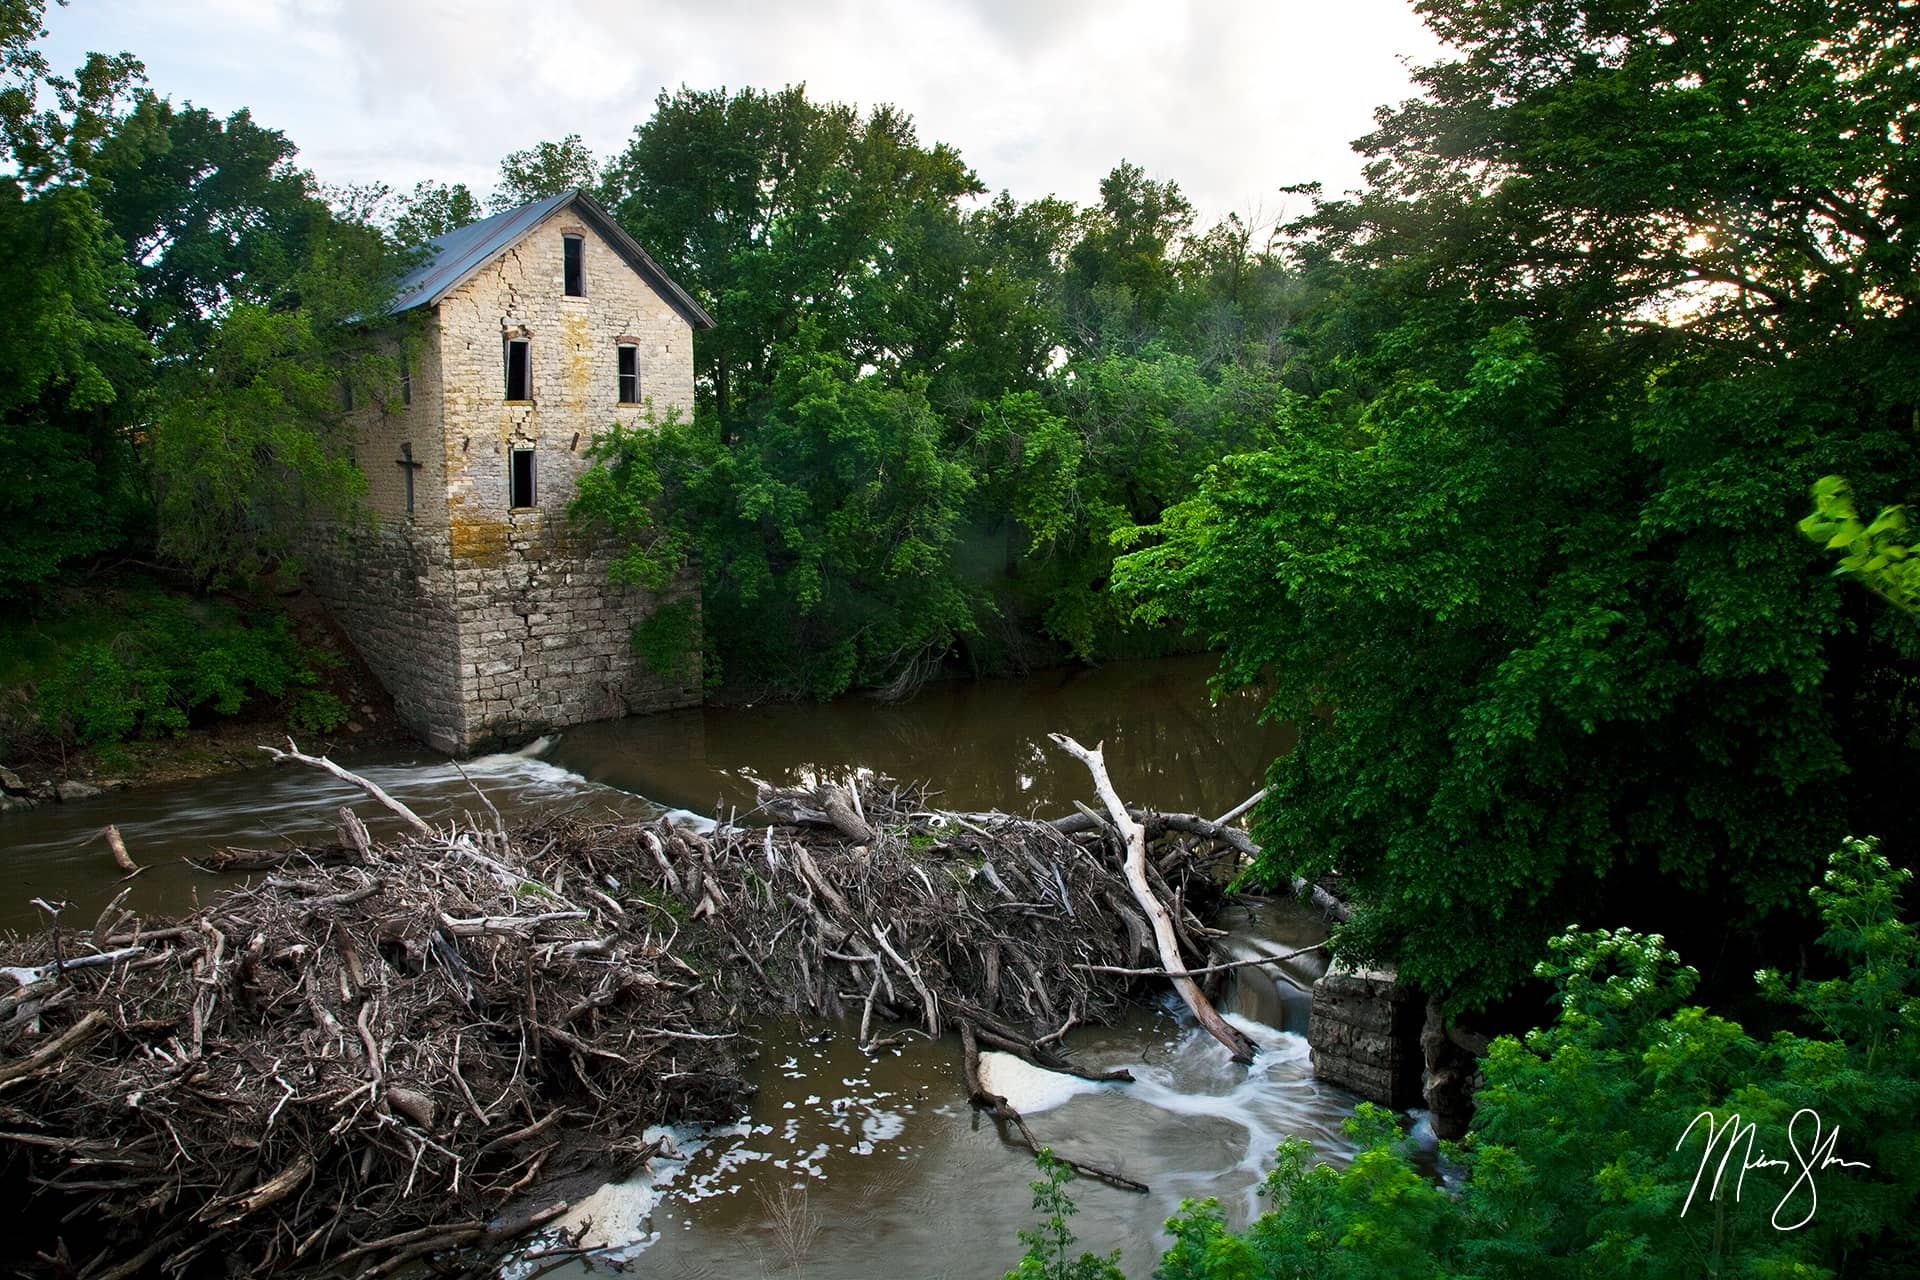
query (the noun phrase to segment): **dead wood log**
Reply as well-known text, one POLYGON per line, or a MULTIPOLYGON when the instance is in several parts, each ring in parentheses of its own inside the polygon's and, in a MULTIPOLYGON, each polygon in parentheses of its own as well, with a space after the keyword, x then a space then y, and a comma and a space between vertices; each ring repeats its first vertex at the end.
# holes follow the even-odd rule
POLYGON ((292 739, 288 738, 286 751, 268 745, 257 748, 268 753, 276 764, 291 762, 318 769, 358 788, 406 822, 417 834, 430 838, 435 836, 435 830, 404 804, 395 799, 376 784, 358 774, 345 769, 324 756, 316 757, 301 753, 292 739))
POLYGON ((22 1059, 0 1064, 0 1089, 34 1075, 65 1054, 90 1040, 107 1029, 109 1022, 108 1014, 95 1008, 68 1030, 22 1059))
POLYGON ((144 869, 131 858, 123 838, 116 825, 110 824, 105 827, 103 832, 113 856, 116 865, 130 876, 138 874, 144 869))
POLYGON ((847 792, 838 786, 825 787, 824 811, 835 828, 858 844, 871 844, 877 836, 870 826, 856 810, 847 792))
MULTIPOLYGON (((971 1022, 962 1022, 963 1072, 970 1102, 995 1118, 1011 1124, 1026 1147, 1037 1156, 1042 1149, 1020 1112, 1003 1096, 987 1091, 980 1074, 978 1035, 971 1022)), ((1064 1157, 1057 1157, 1079 1174, 1108 1184, 1122 1190, 1145 1193, 1151 1189, 1146 1184, 1109 1169, 1064 1157)))
MULTIPOLYGON (((1101 745, 1088 749, 1064 734, 1049 734, 1051 741, 1087 766, 1111 822, 1124 836, 1125 872, 1134 897, 1153 925, 1163 969, 1185 973, 1172 920, 1165 905, 1154 895, 1148 880, 1146 864, 1146 837, 1144 827, 1130 815, 1115 790, 1106 769, 1101 745)), ((1252 1042, 1218 1013, 1190 977, 1171 978, 1175 988, 1202 1026, 1226 1047, 1236 1061, 1251 1063, 1255 1051, 1252 1042)))

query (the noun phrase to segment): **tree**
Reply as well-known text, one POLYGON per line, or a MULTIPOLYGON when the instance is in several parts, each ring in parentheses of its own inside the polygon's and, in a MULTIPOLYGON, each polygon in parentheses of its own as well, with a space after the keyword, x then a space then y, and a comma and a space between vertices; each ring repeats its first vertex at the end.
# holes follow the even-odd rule
POLYGON ((9 0, 0 8, 0 132, 13 171, 0 180, 0 315, 18 337, 0 356, 0 446, 15 463, 14 479, 0 498, 0 598, 15 596, 55 576, 67 562, 114 547, 138 506, 136 461, 127 433, 150 364, 140 330, 126 319, 135 294, 130 272, 89 185, 90 167, 105 153, 116 158, 148 150, 154 104, 138 92, 140 65, 128 57, 93 55, 73 78, 53 76, 33 43, 43 35, 43 3, 9 0))
POLYGON ((396 242, 403 248, 412 248, 434 238, 479 220, 483 216, 478 202, 465 184, 451 184, 423 181, 416 184, 410 193, 400 197, 400 210, 393 219, 391 231, 396 242))
POLYGON ((9 347, 6 389, 0 393, 0 441, 24 462, 22 479, 1 499, 10 518, 0 536, 0 594, 16 594, 76 559, 118 548, 157 549, 204 577, 256 568, 291 549, 311 514, 349 512, 358 486, 339 427, 341 380, 373 377, 357 323, 382 311, 395 264, 377 231, 334 213, 286 137, 239 111, 223 120, 202 109, 175 106, 151 91, 135 58, 94 54, 72 77, 53 76, 35 50, 45 6, 17 1, 0 7, 0 130, 13 170, 0 184, 0 310, 34 340, 9 347))
POLYGON ((1722 957, 1721 980, 1764 957, 1773 924, 1791 933, 1809 850, 1866 827, 1911 850, 1912 814, 1891 807, 1889 777, 1910 775, 1908 700, 1884 697, 1883 681, 1907 678, 1909 641, 1876 625, 1865 600, 1819 574, 1815 550, 1783 526, 1813 478, 1845 467, 1873 492, 1895 491, 1916 472, 1910 306, 1884 255, 1904 251, 1913 162, 1895 132, 1912 73, 1886 51, 1912 48, 1916 11, 1898 6, 1448 2, 1426 10, 1463 57, 1420 72, 1426 96, 1383 113, 1366 194, 1318 206, 1292 242, 1316 292, 1298 327, 1297 389, 1271 447, 1220 462, 1192 501, 1170 509, 1115 573, 1149 620, 1179 618, 1225 649, 1224 684, 1261 686, 1303 733, 1255 820, 1271 875, 1339 873, 1362 908, 1342 943, 1463 1006, 1499 999, 1527 977, 1525 958, 1569 919, 1618 918, 1722 957), (1844 740, 1887 744, 1870 758, 1841 751, 1844 740))
POLYGON ((1173 251, 1191 225, 1195 211, 1174 182, 1148 179, 1143 169, 1123 160, 1101 181, 1101 207, 1085 212, 1079 235, 1067 258, 1066 285, 1069 329, 1083 354, 1114 345, 1133 351, 1156 334, 1177 284, 1173 251))
POLYGON ((973 628, 976 603, 952 566, 959 524, 972 483, 965 467, 943 454, 940 425, 918 384, 896 388, 824 350, 804 328, 796 348, 785 355, 765 414, 745 441, 720 440, 710 416, 610 431, 591 448, 595 467, 582 476, 571 512, 585 523, 617 534, 625 552, 614 569, 616 579, 663 587, 693 557, 701 572, 703 619, 720 661, 750 689, 830 697, 851 687, 922 677, 958 635, 973 628))
POLYGON ((887 105, 862 114, 850 105, 814 103, 799 85, 775 93, 682 90, 658 97, 655 113, 607 169, 605 193, 618 220, 716 317, 717 328, 695 336, 696 373, 725 440, 741 437, 779 378, 783 351, 805 322, 814 328, 822 348, 894 376, 924 372, 952 322, 944 307, 928 310, 923 296, 948 297, 957 270, 959 201, 983 188, 951 147, 920 145, 910 117, 887 105), (944 277, 929 289, 915 278, 944 277))
POLYGON ((497 213, 577 188, 592 189, 597 181, 596 161, 578 134, 569 134, 559 142, 543 141, 532 148, 510 153, 500 162, 500 183, 488 199, 488 210, 497 213))

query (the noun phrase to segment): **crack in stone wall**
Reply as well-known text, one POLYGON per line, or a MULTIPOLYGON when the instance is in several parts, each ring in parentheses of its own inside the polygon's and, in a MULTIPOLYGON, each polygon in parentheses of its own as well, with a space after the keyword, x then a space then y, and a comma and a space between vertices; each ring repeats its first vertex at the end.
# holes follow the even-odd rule
MULTIPOLYGON (((690 413, 693 400, 691 332, 685 321, 596 234, 585 235, 587 297, 563 297, 561 229, 549 221, 440 302, 434 328, 430 406, 407 425, 416 452, 435 463, 431 519, 411 521, 385 510, 382 526, 318 569, 316 583, 414 731, 439 748, 459 755, 579 722, 698 704, 702 685, 698 671, 662 678, 644 669, 630 642, 634 627, 662 605, 699 600, 691 573, 658 594, 609 584, 607 551, 571 531, 564 516, 591 437, 609 422, 639 423, 643 407, 618 403, 616 336, 639 339, 641 384, 663 413, 671 406, 690 413), (517 328, 530 339, 531 405, 506 404, 502 339, 517 328), (508 472, 514 447, 534 449, 535 507, 510 510, 508 472), (431 421, 444 433, 437 449, 424 428, 431 421)), ((421 378, 416 376, 415 410, 422 410, 421 378)))

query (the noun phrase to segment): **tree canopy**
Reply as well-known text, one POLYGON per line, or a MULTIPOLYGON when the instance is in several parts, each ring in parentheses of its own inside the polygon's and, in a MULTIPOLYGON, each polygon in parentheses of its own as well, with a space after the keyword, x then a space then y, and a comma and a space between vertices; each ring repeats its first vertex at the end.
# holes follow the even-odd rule
POLYGON ((1809 854, 1855 825, 1908 848, 1909 820, 1885 807, 1887 777, 1908 766, 1906 700, 1886 697, 1885 679, 1910 679, 1909 638, 1877 622, 1870 602, 1835 585, 1792 527, 1812 479, 1844 468, 1866 492, 1898 495, 1915 474, 1912 275, 1900 261, 1914 170, 1901 133, 1911 113, 1915 11, 1911 6, 1445 2, 1424 9, 1462 55, 1419 72, 1424 96, 1381 113, 1364 194, 1322 204, 1290 232, 1314 293, 1299 330, 1303 352, 1272 448, 1221 460, 1192 499, 1170 509, 1117 572, 1146 619, 1181 618, 1225 651, 1224 682, 1269 689, 1271 712, 1302 724, 1300 748, 1275 766, 1257 825, 1272 873, 1340 874, 1365 908, 1345 942, 1464 1004, 1509 992, 1541 941, 1570 919, 1626 918, 1746 955, 1741 929, 1793 905, 1809 854))

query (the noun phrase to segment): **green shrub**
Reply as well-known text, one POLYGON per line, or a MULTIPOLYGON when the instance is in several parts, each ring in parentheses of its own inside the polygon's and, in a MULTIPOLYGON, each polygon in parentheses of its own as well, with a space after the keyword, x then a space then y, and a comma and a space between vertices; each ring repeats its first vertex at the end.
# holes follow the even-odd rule
POLYGON ((186 732, 196 717, 236 715, 257 699, 283 702, 291 723, 304 731, 327 731, 345 722, 347 708, 321 684, 320 668, 339 662, 323 651, 310 654, 293 633, 291 618, 271 605, 243 609, 225 601, 186 597, 141 582, 109 589, 63 609, 49 607, 49 618, 15 627, 22 656, 7 671, 8 682, 32 689, 32 718, 41 730, 61 743, 100 749, 135 739, 151 739, 186 732))
MULTIPOLYGON (((1761 995, 1784 1006, 1796 1027, 1760 1040, 1735 1022, 1686 1003, 1698 978, 1659 937, 1626 931, 1567 931, 1537 971, 1556 985, 1559 1014, 1549 1026, 1491 1046, 1473 1133, 1451 1152, 1468 1175, 1457 1194, 1432 1184, 1408 1158, 1391 1115, 1364 1104, 1346 1127, 1361 1148, 1346 1168, 1310 1164, 1309 1144, 1289 1138, 1263 1191, 1273 1205, 1243 1232, 1229 1231, 1216 1202, 1188 1202, 1167 1226, 1174 1238, 1155 1280, 1219 1280, 1273 1276, 1318 1280, 1470 1276, 1485 1280, 1610 1276, 1689 1280, 1699 1277, 1907 1276, 1920 1273, 1920 1123, 1920 931, 1899 916, 1897 898, 1912 873, 1893 867, 1870 840, 1847 840, 1812 893, 1825 925, 1829 977, 1792 980, 1769 970, 1756 975, 1761 995), (1729 1138, 1735 1118, 1754 1127, 1753 1147, 1729 1138), (1709 1153, 1708 1123, 1726 1131, 1709 1153), (1713 1177, 1731 1150, 1717 1194, 1713 1177)), ((1040 1207, 1057 1237, 1063 1211, 1040 1207)))

